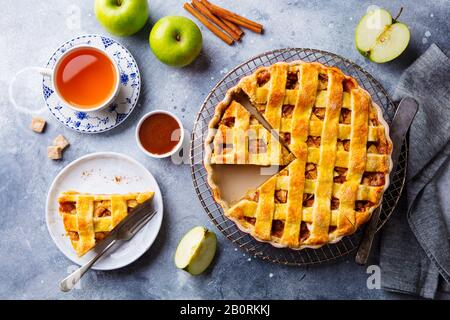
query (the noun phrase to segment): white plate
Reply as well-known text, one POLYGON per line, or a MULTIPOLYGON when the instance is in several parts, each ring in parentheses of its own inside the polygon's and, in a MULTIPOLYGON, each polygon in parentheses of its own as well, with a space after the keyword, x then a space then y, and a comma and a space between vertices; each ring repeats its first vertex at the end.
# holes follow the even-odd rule
POLYGON ((48 193, 46 204, 46 221, 49 232, 54 242, 67 258, 80 265, 85 263, 97 253, 95 248, 82 257, 78 257, 65 233, 62 221, 59 215, 57 199, 59 193, 69 190, 92 193, 124 193, 150 190, 155 192, 153 201, 157 212, 153 219, 131 240, 117 244, 94 265, 92 269, 101 270, 110 270, 123 267, 135 261, 152 245, 160 229, 163 215, 163 205, 161 193, 158 184, 152 175, 145 167, 135 160, 120 153, 106 152, 100 152, 84 156, 74 161, 64 168, 55 178, 48 193), (119 181, 116 181, 116 177, 120 177, 119 181))

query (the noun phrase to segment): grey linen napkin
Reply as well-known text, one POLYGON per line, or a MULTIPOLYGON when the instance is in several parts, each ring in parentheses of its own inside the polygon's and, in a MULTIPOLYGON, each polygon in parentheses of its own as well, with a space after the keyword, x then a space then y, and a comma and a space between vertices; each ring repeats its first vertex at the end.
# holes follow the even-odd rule
POLYGON ((381 287, 386 290, 411 294, 428 298, 436 298, 439 291, 448 291, 450 280, 450 241, 448 228, 446 221, 450 215, 450 208, 442 206, 438 193, 438 183, 443 183, 439 177, 450 168, 449 158, 450 154, 450 59, 434 44, 401 75, 394 97, 394 101, 409 96, 416 99, 420 106, 409 132, 409 152, 406 191, 396 211, 383 229, 380 246, 381 287))

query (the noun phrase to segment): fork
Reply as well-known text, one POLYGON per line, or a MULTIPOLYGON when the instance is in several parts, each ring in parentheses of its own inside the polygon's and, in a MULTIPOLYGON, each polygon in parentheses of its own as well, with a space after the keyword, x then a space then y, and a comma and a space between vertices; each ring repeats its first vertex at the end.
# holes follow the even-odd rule
POLYGON ((157 212, 155 209, 146 213, 142 214, 139 218, 131 219, 127 221, 116 230, 113 240, 100 252, 85 264, 77 269, 67 277, 60 282, 59 286, 61 291, 66 292, 70 291, 87 271, 91 268, 92 265, 120 240, 127 241, 133 238, 154 216, 157 212))

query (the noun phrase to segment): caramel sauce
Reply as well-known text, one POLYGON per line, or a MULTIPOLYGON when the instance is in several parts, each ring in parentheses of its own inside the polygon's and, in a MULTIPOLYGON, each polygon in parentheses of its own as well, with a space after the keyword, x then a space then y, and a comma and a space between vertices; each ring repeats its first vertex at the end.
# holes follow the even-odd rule
POLYGON ((169 115, 161 113, 155 113, 144 120, 139 130, 139 139, 143 147, 150 153, 160 155, 165 154, 173 150, 180 140, 181 133, 179 124, 174 118, 169 115))

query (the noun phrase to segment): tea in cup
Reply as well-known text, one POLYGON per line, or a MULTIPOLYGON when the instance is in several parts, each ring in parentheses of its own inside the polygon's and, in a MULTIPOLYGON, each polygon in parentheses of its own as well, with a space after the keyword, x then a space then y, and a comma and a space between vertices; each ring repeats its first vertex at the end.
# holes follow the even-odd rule
POLYGON ((105 52, 98 48, 87 45, 80 45, 67 50, 57 61, 53 69, 43 69, 40 73, 51 77, 55 91, 61 100, 69 107, 75 110, 85 112, 101 110, 110 104, 117 96, 120 88, 119 71, 116 62, 105 52))

